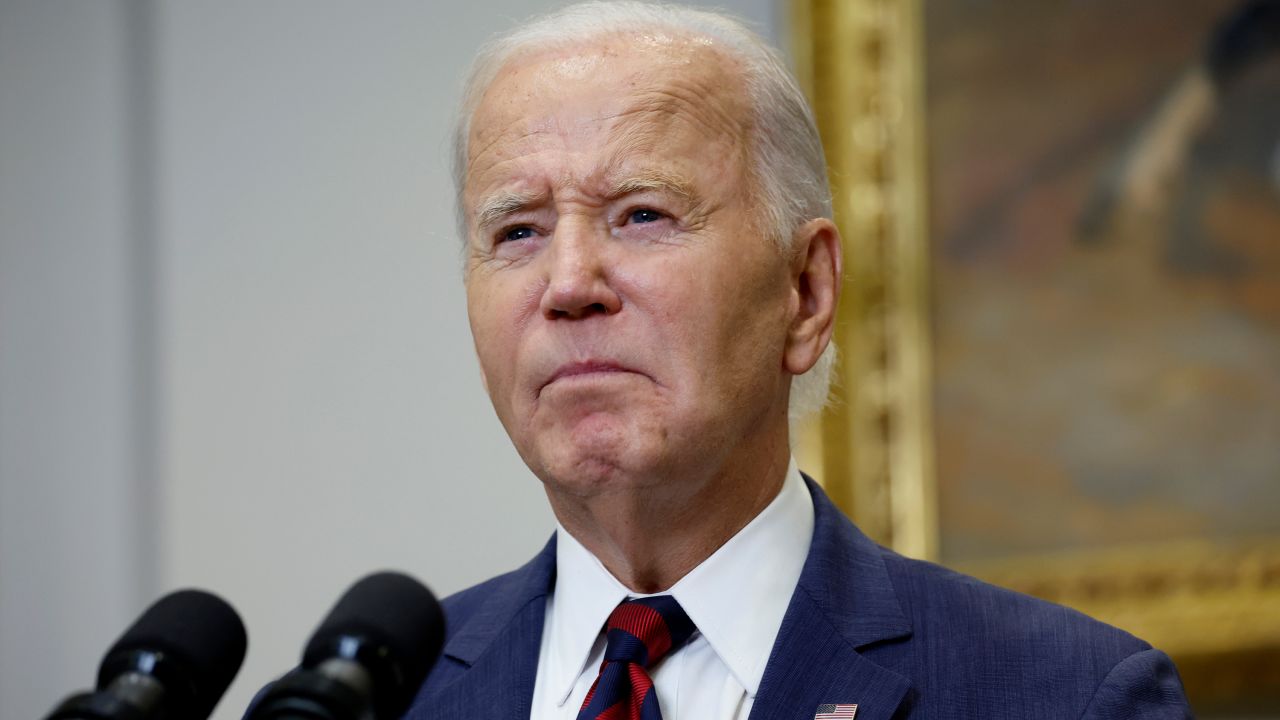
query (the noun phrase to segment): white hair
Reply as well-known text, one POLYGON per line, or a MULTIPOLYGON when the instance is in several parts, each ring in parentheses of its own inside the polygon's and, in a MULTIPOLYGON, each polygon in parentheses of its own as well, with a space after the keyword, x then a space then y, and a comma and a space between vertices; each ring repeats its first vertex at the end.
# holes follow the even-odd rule
MULTIPOLYGON (((794 232, 811 219, 833 217, 824 154, 811 109, 780 54, 740 20, 720 12, 635 0, 591 0, 570 5, 535 19, 487 42, 476 56, 466 82, 454 136, 453 171, 457 201, 457 221, 461 238, 467 238, 468 230, 463 195, 466 180, 470 122, 488 87, 513 55, 531 45, 543 50, 570 47, 604 36, 614 39, 630 34, 651 33, 657 28, 689 37, 711 39, 730 59, 739 62, 754 119, 750 136, 751 178, 770 237, 784 253, 790 251, 794 232)), ((836 348, 830 342, 815 366, 792 382, 789 415, 793 421, 821 409, 827 401, 836 348)))

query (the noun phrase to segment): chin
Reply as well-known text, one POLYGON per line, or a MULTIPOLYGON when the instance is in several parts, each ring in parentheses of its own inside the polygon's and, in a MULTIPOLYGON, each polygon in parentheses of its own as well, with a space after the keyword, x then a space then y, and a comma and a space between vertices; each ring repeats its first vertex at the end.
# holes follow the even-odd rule
POLYGON ((580 423, 572 432, 559 437, 552 433, 542 435, 539 440, 542 445, 535 453, 542 461, 533 466, 540 468, 539 476, 548 486, 577 495, 588 495, 604 490, 651 485, 670 474, 663 469, 670 469, 670 450, 662 439, 663 434, 630 432, 636 428, 620 427, 610 423, 593 423, 585 425, 580 423))

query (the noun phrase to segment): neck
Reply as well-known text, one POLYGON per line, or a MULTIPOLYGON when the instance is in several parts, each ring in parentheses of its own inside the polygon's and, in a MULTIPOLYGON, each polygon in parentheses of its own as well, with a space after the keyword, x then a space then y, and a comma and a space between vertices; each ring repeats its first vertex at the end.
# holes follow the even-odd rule
POLYGON ((709 557, 767 507, 781 490, 791 454, 784 433, 781 444, 760 449, 764 452, 735 454, 726 464, 711 471, 674 473, 658 483, 619 483, 604 492, 587 497, 567 497, 548 492, 552 507, 560 523, 631 591, 647 594, 665 591, 709 557))

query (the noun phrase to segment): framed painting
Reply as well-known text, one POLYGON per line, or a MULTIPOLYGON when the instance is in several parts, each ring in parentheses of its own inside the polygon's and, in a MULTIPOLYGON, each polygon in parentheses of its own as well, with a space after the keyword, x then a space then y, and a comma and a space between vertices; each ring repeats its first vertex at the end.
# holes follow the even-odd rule
POLYGON ((837 338, 841 356, 832 408, 800 432, 797 453, 864 530, 884 544, 1089 613, 1138 634, 1175 656, 1198 708, 1280 709, 1280 349, 1280 3, 1255 0, 1128 0, 1122 3, 1001 0, 793 0, 793 57, 814 103, 831 169, 837 220, 845 237, 847 271, 837 338))

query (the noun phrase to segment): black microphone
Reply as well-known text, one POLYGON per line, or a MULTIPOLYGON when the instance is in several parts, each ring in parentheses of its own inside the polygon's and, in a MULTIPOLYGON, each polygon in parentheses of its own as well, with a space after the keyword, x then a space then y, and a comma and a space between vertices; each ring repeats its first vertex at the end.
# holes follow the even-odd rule
POLYGON ((300 666, 263 690, 245 720, 365 720, 393 720, 403 715, 440 652, 443 642, 445 617, 439 603, 429 590, 409 576, 392 572, 380 572, 361 579, 343 595, 307 643, 300 666))
POLYGON ((228 603, 208 592, 191 589, 168 594, 149 607, 106 653, 99 668, 96 690, 72 695, 57 707, 45 720, 206 720, 241 666, 248 642, 242 621, 228 603))

